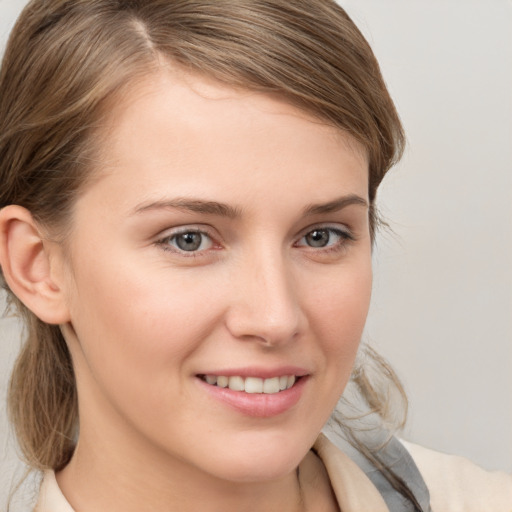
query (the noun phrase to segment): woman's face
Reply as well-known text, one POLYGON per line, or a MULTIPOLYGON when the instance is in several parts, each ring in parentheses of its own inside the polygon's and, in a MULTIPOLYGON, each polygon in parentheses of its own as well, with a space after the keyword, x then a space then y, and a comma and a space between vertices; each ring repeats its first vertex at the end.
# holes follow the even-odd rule
POLYGON ((103 137, 99 176, 82 194, 76 204, 68 250, 65 292, 71 324, 64 328, 76 368, 81 418, 79 452, 87 447, 144 463, 149 455, 160 463, 236 481, 277 478, 293 470, 309 449, 335 405, 349 377, 367 313, 371 287, 371 246, 368 221, 367 160, 356 142, 280 100, 252 92, 238 91, 201 78, 168 73, 135 88, 115 109, 103 137))

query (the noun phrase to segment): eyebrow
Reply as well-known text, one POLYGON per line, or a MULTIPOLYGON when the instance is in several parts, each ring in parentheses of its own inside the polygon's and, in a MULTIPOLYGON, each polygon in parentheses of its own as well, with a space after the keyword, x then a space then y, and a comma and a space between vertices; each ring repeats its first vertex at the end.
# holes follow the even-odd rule
POLYGON ((141 205, 135 209, 135 213, 137 214, 152 210, 165 209, 177 209, 197 213, 213 215, 231 218, 236 218, 240 217, 242 212, 239 208, 215 201, 207 201, 199 199, 187 198, 173 198, 175 199, 157 201, 141 205))
MULTIPOLYGON (((234 219, 239 218, 242 214, 242 209, 238 207, 219 202, 190 198, 174 198, 174 199, 155 201, 147 204, 143 204, 135 208, 134 213, 138 214, 153 210, 166 209, 175 209, 204 214, 219 216, 234 219)), ((321 214, 337 212, 351 205, 358 205, 368 208, 368 202, 363 198, 352 193, 351 195, 343 196, 326 203, 308 205, 303 211, 303 215, 307 217, 321 214)))
POLYGON ((354 194, 340 197, 326 203, 309 205, 304 210, 304 216, 311 216, 328 213, 331 213, 339 211, 350 205, 359 205, 368 208, 368 202, 363 198, 354 194))

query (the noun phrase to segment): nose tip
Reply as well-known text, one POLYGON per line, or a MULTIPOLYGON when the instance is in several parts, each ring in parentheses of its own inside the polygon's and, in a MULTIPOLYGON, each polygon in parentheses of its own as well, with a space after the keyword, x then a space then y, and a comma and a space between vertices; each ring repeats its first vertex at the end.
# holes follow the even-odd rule
POLYGON ((279 345, 294 340, 303 328, 304 320, 297 294, 294 288, 293 280, 285 268, 277 267, 273 265, 258 272, 252 271, 249 276, 239 282, 240 293, 236 294, 227 316, 227 326, 232 335, 239 339, 251 340, 258 340, 268 346, 279 345))

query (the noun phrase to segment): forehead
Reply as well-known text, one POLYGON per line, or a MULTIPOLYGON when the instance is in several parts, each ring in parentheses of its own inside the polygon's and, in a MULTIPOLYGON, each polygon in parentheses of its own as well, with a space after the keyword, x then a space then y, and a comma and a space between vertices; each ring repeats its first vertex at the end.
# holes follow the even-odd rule
POLYGON ((181 195, 196 194, 198 187, 215 194, 225 194, 226 185, 240 184, 242 180, 255 191, 267 187, 297 188, 297 194, 303 194, 305 190, 318 188, 320 181, 338 176, 338 187, 357 189, 350 192, 366 195, 367 181, 367 159, 365 149, 352 137, 288 103, 279 97, 231 87, 205 77, 172 70, 165 70, 134 84, 112 103, 104 126, 99 137, 100 156, 97 174, 101 181, 117 178, 117 196, 136 178, 142 183, 135 186, 139 194, 167 193, 169 189, 179 187, 181 195), (290 184, 290 176, 300 177, 300 183, 290 184))
POLYGON ((175 120, 177 130, 195 126, 217 125, 234 123, 243 124, 248 128, 254 127, 259 121, 261 128, 265 122, 275 126, 279 119, 282 127, 288 120, 288 126, 297 125, 298 120, 309 122, 311 126, 323 131, 324 136, 337 144, 346 145, 349 150, 358 154, 362 158, 367 159, 367 149, 347 132, 331 125, 310 112, 292 105, 283 94, 273 93, 264 93, 225 84, 211 77, 187 71, 179 67, 166 65, 125 87, 120 95, 115 96, 108 104, 108 110, 102 134, 113 136, 118 139, 131 134, 124 131, 122 126, 130 123, 129 117, 135 115, 139 116, 143 112, 153 116, 155 103, 160 103, 160 116, 154 116, 155 130, 159 120, 167 121, 171 118, 175 120))

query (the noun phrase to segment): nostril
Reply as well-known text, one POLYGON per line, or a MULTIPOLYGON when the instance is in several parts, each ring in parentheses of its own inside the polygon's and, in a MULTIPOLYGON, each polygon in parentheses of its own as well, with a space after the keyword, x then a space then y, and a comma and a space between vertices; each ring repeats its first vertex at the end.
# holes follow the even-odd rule
POLYGON ((245 341, 257 341, 267 347, 273 347, 273 346, 295 341, 300 332, 301 327, 300 314, 296 310, 292 314, 289 313, 278 315, 275 311, 271 312, 259 311, 246 312, 238 310, 229 311, 226 321, 226 325, 229 331, 235 338, 245 341))

